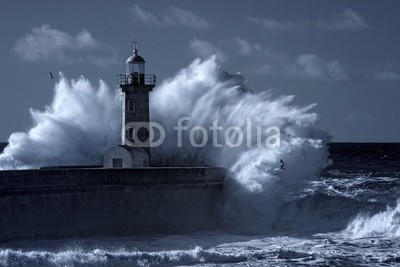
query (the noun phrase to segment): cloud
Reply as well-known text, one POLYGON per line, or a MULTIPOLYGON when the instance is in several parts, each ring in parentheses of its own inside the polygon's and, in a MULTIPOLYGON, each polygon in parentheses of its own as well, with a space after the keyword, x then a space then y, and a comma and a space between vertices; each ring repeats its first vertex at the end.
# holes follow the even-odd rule
POLYGON ((303 23, 287 22, 280 22, 275 20, 269 19, 264 19, 251 16, 245 16, 245 19, 256 24, 261 25, 264 29, 274 31, 296 30, 303 28, 305 26, 301 24, 303 23))
POLYGON ((190 28, 201 29, 205 29, 210 27, 209 23, 204 19, 200 17, 197 16, 190 11, 171 6, 168 13, 164 18, 166 22, 172 25, 180 25, 185 26, 190 28))
POLYGON ((30 62, 53 61, 53 62, 64 63, 89 62, 93 64, 107 64, 116 63, 116 56, 114 51, 109 47, 103 43, 94 39, 90 33, 85 28, 75 36, 73 36, 66 32, 52 28, 48 25, 45 24, 39 27, 33 27, 32 32, 18 39, 13 49, 17 56, 19 56, 22 60, 30 62))
POLYGON ((342 13, 336 14, 331 18, 324 21, 306 21, 302 20, 298 21, 291 21, 281 22, 276 20, 259 18, 251 16, 245 16, 245 19, 253 23, 261 26, 265 29, 269 31, 291 31, 295 30, 318 29, 322 30, 343 31, 352 31, 363 30, 369 28, 369 26, 361 16, 357 12, 350 9, 345 9, 342 13))
POLYGON ((349 76, 344 68, 339 61, 335 60, 330 61, 326 60, 315 54, 301 54, 295 57, 291 57, 266 46, 262 46, 258 44, 254 44, 238 36, 226 40, 222 40, 216 45, 204 40, 193 39, 190 43, 190 49, 198 56, 202 58, 207 58, 215 54, 219 62, 224 62, 233 57, 237 58, 238 56, 245 57, 242 67, 246 68, 245 64, 251 66, 246 70, 255 74, 266 75, 277 78, 292 79, 317 80, 324 81, 344 81, 349 80, 349 76))
POLYGON ((335 18, 330 21, 329 23, 321 22, 320 21, 319 25, 322 29, 323 28, 330 30, 337 30, 350 31, 361 30, 365 29, 369 27, 368 25, 362 17, 356 12, 350 9, 345 9, 342 13, 335 15, 335 18))
POLYGON ((296 57, 293 62, 282 74, 291 78, 300 78, 321 80, 334 81, 343 81, 348 80, 348 76, 345 71, 341 64, 337 61, 328 61, 324 60, 318 56, 313 54, 303 54, 296 57))
POLYGON ((385 81, 400 81, 400 74, 390 70, 384 70, 382 71, 377 71, 374 76, 374 77, 376 80, 385 81))
POLYGON ((195 55, 204 59, 208 58, 214 55, 215 55, 218 61, 218 62, 222 62, 226 61, 227 58, 224 52, 219 48, 211 43, 207 41, 195 39, 194 39, 190 41, 189 45, 191 50, 195 55))
POLYGON ((137 3, 132 10, 133 16, 145 24, 149 26, 156 27, 163 27, 170 26, 185 27, 195 29, 206 29, 211 27, 207 20, 194 14, 191 10, 186 10, 173 6, 171 6, 166 10, 164 15, 158 17, 150 12, 144 10, 140 8, 137 3))
POLYGON ((313 54, 301 54, 294 58, 291 58, 287 56, 278 54, 274 58, 270 58, 266 54, 265 59, 266 63, 260 65, 254 68, 253 72, 257 74, 266 75, 279 78, 294 79, 316 80, 327 81, 345 81, 349 79, 349 76, 338 60, 328 61, 323 59, 317 55, 313 54))
POLYGON ((261 46, 257 44, 252 44, 246 40, 238 36, 234 36, 236 37, 231 38, 231 41, 232 45, 236 46, 237 51, 243 56, 251 56, 261 52, 261 46))
POLYGON ((366 113, 368 114, 351 113, 353 114, 347 114, 343 119, 348 122, 352 122, 367 121, 369 122, 377 120, 372 116, 373 115, 366 113))
POLYGON ((163 25, 161 21, 153 14, 140 8, 138 4, 136 4, 132 10, 132 13, 134 16, 145 24, 151 26, 156 26, 158 27, 163 25))
POLYGON ((264 47, 258 44, 253 44, 246 40, 236 35, 233 39, 232 37, 229 43, 233 45, 233 51, 236 52, 243 56, 251 56, 257 60, 260 64, 252 71, 259 74, 292 79, 308 79, 315 80, 338 81, 344 81, 349 79, 347 73, 338 60, 328 61, 323 59, 317 55, 313 54, 301 54, 293 58, 265 46, 264 47))

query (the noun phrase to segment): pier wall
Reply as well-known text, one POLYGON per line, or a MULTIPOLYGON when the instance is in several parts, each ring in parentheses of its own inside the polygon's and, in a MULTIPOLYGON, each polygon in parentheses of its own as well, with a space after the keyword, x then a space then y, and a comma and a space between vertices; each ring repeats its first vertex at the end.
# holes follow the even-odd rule
POLYGON ((224 169, 216 168, 198 167, 200 168, 146 168, 124 169, 53 169, 9 171, 0 171, 0 241, 12 240, 26 238, 44 238, 77 237, 96 235, 123 235, 157 233, 183 233, 201 230, 209 230, 217 228, 219 224, 217 210, 220 204, 223 186, 226 174, 224 169))

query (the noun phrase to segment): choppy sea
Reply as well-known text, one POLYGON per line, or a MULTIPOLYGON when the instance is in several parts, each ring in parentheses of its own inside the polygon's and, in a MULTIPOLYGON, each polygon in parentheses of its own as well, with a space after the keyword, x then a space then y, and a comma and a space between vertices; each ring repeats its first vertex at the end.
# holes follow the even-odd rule
POLYGON ((400 144, 392 143, 337 143, 330 146, 330 156, 332 164, 315 177, 311 178, 283 197, 285 202, 274 221, 271 232, 261 235, 246 235, 221 231, 215 232, 200 232, 188 235, 152 235, 114 238, 108 237, 96 237, 80 239, 45 240, 28 240, 8 242, 0 244, 0 266, 387 266, 400 265, 400 144))

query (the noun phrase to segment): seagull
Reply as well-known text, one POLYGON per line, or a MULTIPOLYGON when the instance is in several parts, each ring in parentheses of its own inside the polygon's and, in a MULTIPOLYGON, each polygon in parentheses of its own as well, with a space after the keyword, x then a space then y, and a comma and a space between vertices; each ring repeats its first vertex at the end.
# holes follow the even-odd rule
POLYGON ((281 158, 280 161, 281 163, 280 168, 280 169, 284 169, 284 162, 281 158))
POLYGON ((49 71, 50 79, 54 79, 54 77, 52 73, 50 72, 49 71))

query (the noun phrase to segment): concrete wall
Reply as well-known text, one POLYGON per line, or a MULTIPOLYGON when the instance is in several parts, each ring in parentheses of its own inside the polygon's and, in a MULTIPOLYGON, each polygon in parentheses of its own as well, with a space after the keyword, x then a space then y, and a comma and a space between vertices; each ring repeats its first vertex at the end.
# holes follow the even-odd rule
POLYGON ((224 168, 143 168, 141 169, 76 169, 5 171, 0 171, 0 240, 4 241, 25 238, 38 238, 77 237, 93 235, 123 235, 149 233, 179 233, 218 228, 219 220, 216 212, 221 200, 221 191, 223 187, 225 176, 224 168))

